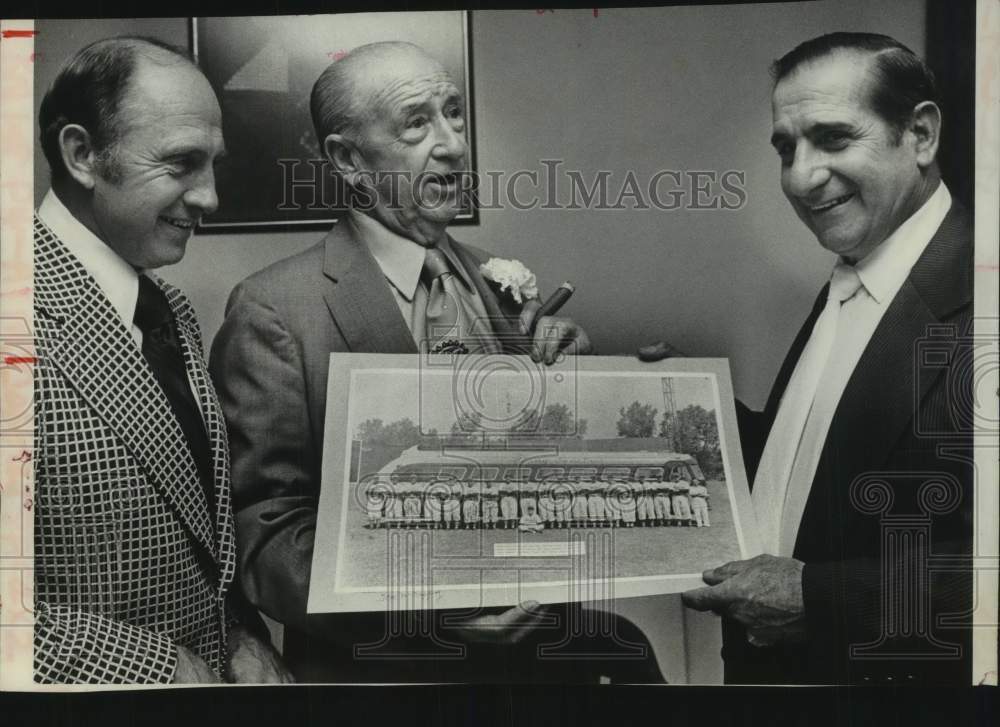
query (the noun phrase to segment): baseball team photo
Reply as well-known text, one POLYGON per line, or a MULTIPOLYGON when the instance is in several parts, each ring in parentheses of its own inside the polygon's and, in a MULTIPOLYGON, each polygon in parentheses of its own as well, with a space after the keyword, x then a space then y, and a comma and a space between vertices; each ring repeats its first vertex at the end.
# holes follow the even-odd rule
POLYGON ((745 557, 752 526, 736 507, 735 491, 746 475, 732 469, 733 453, 726 451, 719 383, 728 388, 728 372, 723 361, 686 361, 686 370, 651 371, 619 359, 597 357, 542 369, 525 358, 475 357, 411 357, 407 367, 387 365, 384 356, 332 356, 328 411, 345 411, 338 394, 346 389, 346 427, 328 421, 312 599, 316 609, 383 605, 394 589, 423 594, 433 601, 458 606, 520 602, 529 596, 556 601, 578 600, 588 584, 602 583, 607 598, 684 590, 714 562, 745 557))

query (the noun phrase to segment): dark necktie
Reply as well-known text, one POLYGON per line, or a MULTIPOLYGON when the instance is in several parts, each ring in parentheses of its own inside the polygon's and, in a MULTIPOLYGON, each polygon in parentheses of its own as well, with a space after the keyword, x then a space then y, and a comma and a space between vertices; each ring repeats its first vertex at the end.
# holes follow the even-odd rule
POLYGON ((143 332, 142 353, 166 396, 189 445, 211 512, 215 511, 214 473, 212 452, 199 407, 192 392, 172 310, 162 290, 147 275, 140 275, 138 299, 133 322, 143 332))

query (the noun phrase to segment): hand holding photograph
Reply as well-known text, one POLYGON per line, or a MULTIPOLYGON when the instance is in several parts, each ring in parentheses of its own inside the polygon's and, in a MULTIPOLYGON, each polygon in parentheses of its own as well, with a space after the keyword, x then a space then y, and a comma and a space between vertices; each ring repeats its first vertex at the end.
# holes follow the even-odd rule
POLYGON ((623 357, 570 357, 546 369, 525 357, 332 354, 329 383, 323 473, 308 612, 511 606, 528 600, 547 602, 608 601, 618 598, 679 592, 702 585, 703 570, 756 554, 757 538, 739 444, 727 361, 690 358, 648 365, 623 357))

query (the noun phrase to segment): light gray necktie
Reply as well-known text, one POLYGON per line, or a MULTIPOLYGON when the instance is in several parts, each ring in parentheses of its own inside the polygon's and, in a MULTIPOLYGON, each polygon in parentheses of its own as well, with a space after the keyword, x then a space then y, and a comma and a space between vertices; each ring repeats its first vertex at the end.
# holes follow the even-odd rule
MULTIPOLYGON (((830 283, 826 305, 817 319, 810 337, 782 398, 775 421, 769 434, 754 483, 752 498, 764 552, 779 555, 790 555, 791 544, 782 540, 782 516, 791 484, 790 478, 801 441, 823 371, 832 351, 841 308, 862 286, 855 268, 839 262, 834 269, 830 283)), ((807 495, 811 483, 797 483, 795 488, 804 487, 807 495)), ((794 497, 800 498, 803 492, 796 492, 794 497)))
POLYGON ((434 353, 499 352, 500 348, 490 330, 479 330, 489 328, 489 322, 480 320, 467 298, 470 294, 460 289, 461 283, 456 279, 449 262, 441 250, 436 247, 428 247, 425 253, 425 262, 420 276, 428 289, 424 320, 425 341, 419 342, 422 348, 434 353))

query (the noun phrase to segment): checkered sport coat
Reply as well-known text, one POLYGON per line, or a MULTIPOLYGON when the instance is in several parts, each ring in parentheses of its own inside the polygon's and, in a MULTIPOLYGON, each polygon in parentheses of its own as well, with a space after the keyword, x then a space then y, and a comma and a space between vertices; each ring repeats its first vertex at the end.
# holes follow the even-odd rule
POLYGON ((188 371, 199 400, 213 451, 218 513, 213 523, 193 457, 167 400, 130 333, 95 281, 55 235, 37 217, 34 224, 35 425, 35 595, 34 680, 44 683, 170 683, 176 667, 176 644, 193 650, 221 675, 226 659, 226 636, 233 620, 226 602, 236 563, 229 484, 229 459, 225 423, 203 359, 200 331, 191 306, 179 291, 160 281, 177 321, 188 371))

